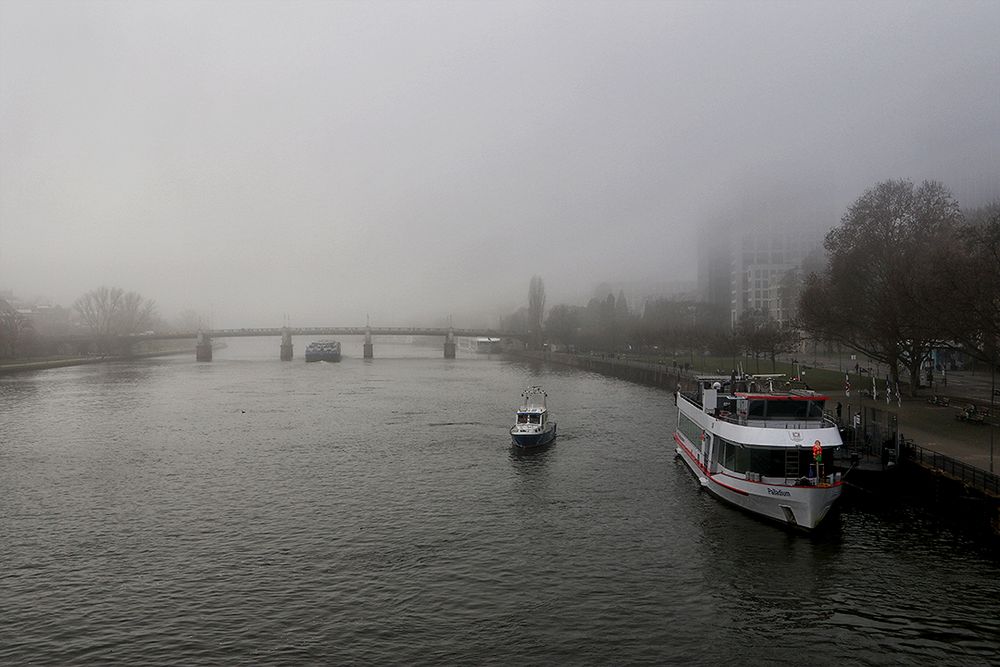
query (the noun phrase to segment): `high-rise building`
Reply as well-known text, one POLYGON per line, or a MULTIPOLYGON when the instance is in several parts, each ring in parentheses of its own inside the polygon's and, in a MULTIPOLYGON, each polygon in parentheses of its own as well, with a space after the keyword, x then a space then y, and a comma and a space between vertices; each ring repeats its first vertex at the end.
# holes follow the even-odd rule
POLYGON ((750 311, 761 311, 780 323, 787 321, 791 315, 788 306, 781 298, 782 283, 788 271, 799 267, 804 259, 820 242, 816 232, 792 226, 762 225, 744 230, 734 251, 730 281, 730 324, 734 327, 744 313, 750 311))
POLYGON ((804 258, 821 244, 822 234, 812 227, 766 223, 747 226, 737 231, 725 227, 706 228, 699 239, 698 260, 698 296, 700 301, 725 308, 729 312, 728 325, 734 328, 745 312, 756 310, 765 312, 772 318, 780 322, 786 322, 792 314, 781 298, 783 280, 788 271, 800 267, 804 258))

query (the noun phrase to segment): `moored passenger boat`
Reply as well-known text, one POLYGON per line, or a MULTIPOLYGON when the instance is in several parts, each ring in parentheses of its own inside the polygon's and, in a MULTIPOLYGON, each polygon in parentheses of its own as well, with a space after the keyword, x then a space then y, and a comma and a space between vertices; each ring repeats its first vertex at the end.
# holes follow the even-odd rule
POLYGON ((510 430, 513 445, 523 448, 539 447, 547 444, 556 438, 557 430, 557 423, 551 420, 547 408, 546 401, 547 395, 540 387, 532 386, 522 392, 522 402, 516 413, 516 423, 510 430))
POLYGON ((341 347, 339 341, 326 340, 309 343, 305 352, 305 362, 325 361, 330 362, 339 362, 341 358, 341 347))
POLYGON ((676 452, 690 468, 703 486, 716 496, 743 509, 797 528, 813 529, 827 516, 842 491, 841 474, 832 470, 833 451, 843 445, 836 422, 824 415, 826 397, 812 391, 787 388, 775 390, 774 386, 780 376, 746 376, 740 377, 699 377, 697 391, 677 393, 676 452))

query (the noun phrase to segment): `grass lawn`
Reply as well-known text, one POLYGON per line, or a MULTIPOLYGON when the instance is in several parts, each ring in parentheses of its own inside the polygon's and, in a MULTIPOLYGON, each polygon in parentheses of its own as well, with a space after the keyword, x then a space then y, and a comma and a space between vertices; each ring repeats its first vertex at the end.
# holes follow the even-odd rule
MULTIPOLYGON (((803 373, 802 378, 813 390, 828 392, 844 389, 844 374, 839 371, 811 367, 807 364, 801 364, 800 369, 803 373)), ((747 359, 743 357, 737 357, 735 362, 742 365, 745 372, 752 374, 761 374, 780 373, 789 378, 795 377, 797 370, 794 364, 778 360, 772 365, 770 359, 747 359)), ((702 356, 693 356, 693 368, 697 373, 716 374, 718 370, 727 375, 733 370, 734 361, 732 357, 702 356)), ((681 367, 685 363, 692 364, 692 357, 683 355, 676 357, 661 357, 656 360, 671 366, 676 361, 681 367)), ((651 361, 650 357, 635 356, 636 360, 651 361)))

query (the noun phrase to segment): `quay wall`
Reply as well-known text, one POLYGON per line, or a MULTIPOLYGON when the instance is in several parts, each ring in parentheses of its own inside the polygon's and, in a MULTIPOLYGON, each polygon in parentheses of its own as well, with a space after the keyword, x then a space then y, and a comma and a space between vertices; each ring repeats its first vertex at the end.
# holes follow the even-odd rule
POLYGON ((665 389, 672 393, 678 389, 691 390, 695 385, 694 374, 686 373, 678 367, 672 367, 664 363, 644 362, 616 358, 612 355, 596 356, 543 351, 517 351, 511 354, 517 357, 566 365, 638 383, 665 389))

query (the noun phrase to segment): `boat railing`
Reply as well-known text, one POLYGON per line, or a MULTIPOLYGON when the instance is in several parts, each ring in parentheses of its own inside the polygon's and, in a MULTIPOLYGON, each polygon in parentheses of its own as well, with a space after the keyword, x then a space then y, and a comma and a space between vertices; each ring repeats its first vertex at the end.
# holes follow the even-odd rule
POLYGON ((697 392, 677 392, 682 396, 700 409, 702 408, 702 403, 700 394, 697 392))
MULTIPOLYGON (((838 428, 836 421, 827 416, 804 419, 789 419, 781 417, 765 418, 752 418, 742 415, 717 410, 712 416, 716 419, 737 425, 759 428, 770 428, 786 430, 801 430, 823 428, 838 428)), ((702 397, 696 392, 679 392, 680 396, 699 409, 703 409, 702 397)))
POLYGON ((742 426, 761 428, 768 428, 788 430, 801 430, 836 427, 835 424, 824 418, 792 420, 781 418, 772 418, 766 419, 741 417, 737 415, 717 414, 713 416, 718 420, 742 426))

